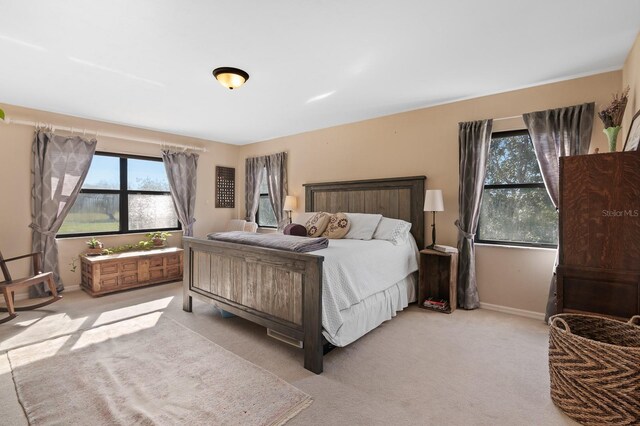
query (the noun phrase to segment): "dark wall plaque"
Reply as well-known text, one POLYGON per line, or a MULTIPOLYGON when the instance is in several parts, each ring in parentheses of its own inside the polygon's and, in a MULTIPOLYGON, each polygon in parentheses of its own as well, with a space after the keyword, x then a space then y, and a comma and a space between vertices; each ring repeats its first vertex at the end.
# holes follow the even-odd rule
POLYGON ((230 167, 216 166, 216 197, 215 208, 235 208, 235 168, 230 167))

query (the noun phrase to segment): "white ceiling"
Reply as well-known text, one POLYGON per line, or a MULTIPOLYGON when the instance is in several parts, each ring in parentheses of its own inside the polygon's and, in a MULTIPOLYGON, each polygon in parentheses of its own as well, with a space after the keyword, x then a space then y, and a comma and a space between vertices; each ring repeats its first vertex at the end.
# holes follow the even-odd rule
POLYGON ((238 0, 230 1, 182 0, 0 0, 0 102, 235 144, 254 142, 447 102, 621 68, 640 27, 640 1, 636 0, 438 0, 238 0), (239 67, 251 74, 248 83, 232 92, 217 84, 210 71, 219 66, 239 67))

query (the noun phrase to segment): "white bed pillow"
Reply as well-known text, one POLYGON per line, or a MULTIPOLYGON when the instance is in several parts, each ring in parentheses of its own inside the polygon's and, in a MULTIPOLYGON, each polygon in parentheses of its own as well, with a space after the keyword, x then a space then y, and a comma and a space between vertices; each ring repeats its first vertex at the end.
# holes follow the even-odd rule
POLYGON ((292 221, 293 223, 305 225, 308 220, 312 217, 319 212, 301 212, 296 214, 292 221))
POLYGON ((384 240, 391 241, 395 246, 406 242, 409 235, 412 224, 403 220, 387 218, 388 217, 382 217, 373 235, 373 239, 384 240))
POLYGON ((378 225, 382 218, 382 215, 378 214, 345 213, 351 223, 351 226, 348 233, 343 237, 346 239, 371 240, 378 225))

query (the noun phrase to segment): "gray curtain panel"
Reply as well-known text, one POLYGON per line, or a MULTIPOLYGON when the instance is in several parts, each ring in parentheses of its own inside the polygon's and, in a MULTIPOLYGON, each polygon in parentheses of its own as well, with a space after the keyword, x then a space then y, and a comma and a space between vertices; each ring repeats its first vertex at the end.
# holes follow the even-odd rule
POLYGON ((260 185, 264 171, 265 164, 264 159, 266 157, 254 157, 250 158, 247 158, 245 164, 245 195, 246 217, 246 222, 255 222, 259 202, 260 190, 260 185))
POLYGON ((492 120, 459 123, 459 218, 455 223, 459 231, 458 239, 459 261, 457 290, 458 294, 458 305, 465 309, 474 309, 479 307, 479 298, 476 281, 474 238, 479 219, 489 148, 491 140, 492 120))
POLYGON ((182 225, 184 236, 193 236, 193 225, 195 221, 195 209, 197 182, 197 167, 199 155, 195 153, 177 152, 173 152, 166 150, 162 150, 162 157, 169 183, 172 200, 179 220, 182 225))
POLYGON ((283 230, 287 223, 283 208, 288 189, 287 172, 287 152, 273 154, 265 157, 266 178, 269 191, 269 196, 271 204, 273 208, 278 225, 278 230, 283 230))
MULTIPOLYGON (((60 136, 44 130, 37 130, 32 147, 32 162, 31 166, 32 182, 31 207, 32 252, 43 252, 43 270, 52 272, 59 292, 65 288, 60 280, 58 252, 55 236, 76 199, 88 172, 97 144, 95 139, 87 140, 77 136, 72 137, 60 136)), ((49 294, 43 283, 29 288, 29 297, 43 297, 49 294)))
MULTIPOLYGON (((530 134, 546 188, 555 207, 558 208, 559 192, 559 158, 565 156, 587 154, 590 145, 595 108, 595 103, 587 103, 579 105, 523 114, 524 121, 530 134)), ((546 312, 545 321, 557 312, 557 305, 556 292, 557 286, 555 269, 558 263, 557 253, 551 281, 546 312)))

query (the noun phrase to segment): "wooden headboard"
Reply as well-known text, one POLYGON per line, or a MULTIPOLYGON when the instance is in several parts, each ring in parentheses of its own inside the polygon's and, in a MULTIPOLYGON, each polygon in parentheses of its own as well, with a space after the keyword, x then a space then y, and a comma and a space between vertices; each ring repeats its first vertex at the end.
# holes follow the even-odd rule
POLYGON ((400 219, 412 223, 411 231, 420 250, 425 247, 424 224, 424 213, 423 209, 424 201, 426 176, 416 176, 414 177, 388 178, 365 180, 304 184, 305 190, 305 211, 310 212, 314 211, 364 213, 378 213, 386 217, 400 219))

